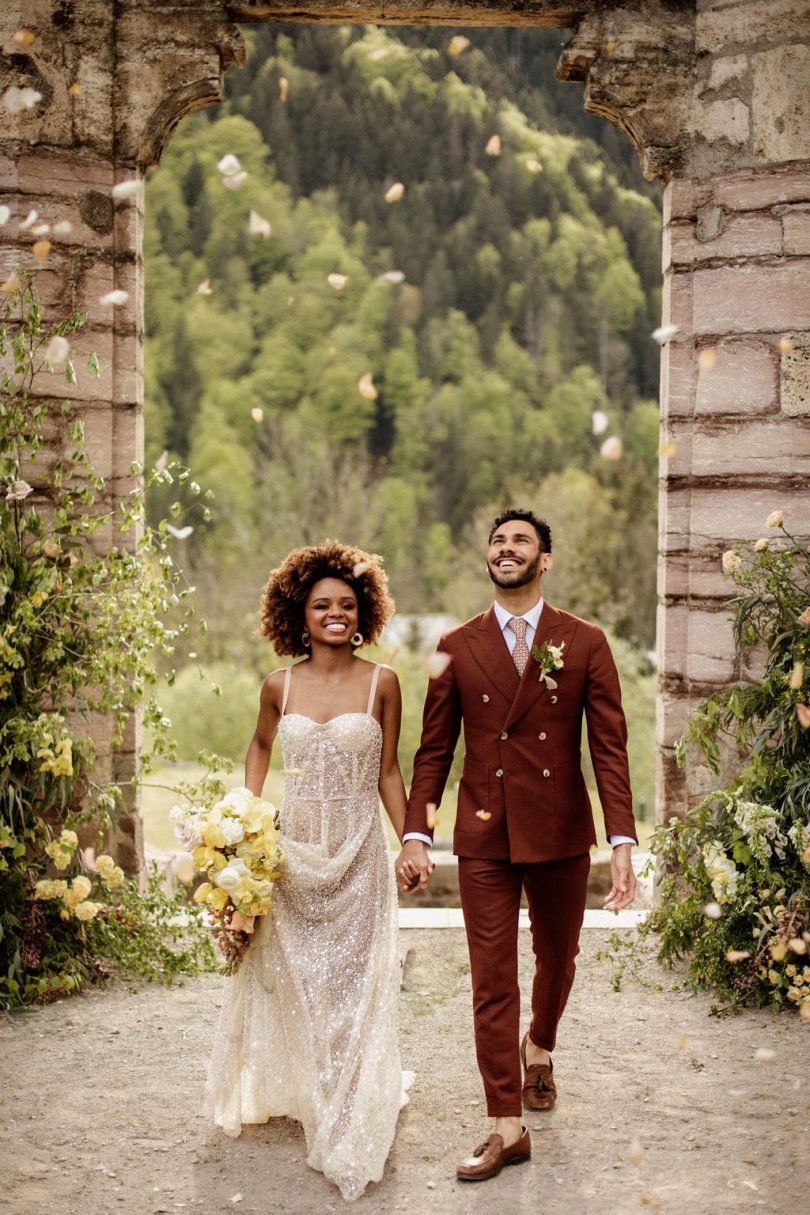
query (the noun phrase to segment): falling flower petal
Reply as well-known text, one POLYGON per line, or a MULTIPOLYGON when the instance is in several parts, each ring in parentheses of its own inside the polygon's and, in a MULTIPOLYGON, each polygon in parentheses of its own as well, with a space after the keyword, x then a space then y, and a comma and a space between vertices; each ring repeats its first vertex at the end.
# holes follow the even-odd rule
POLYGON ((479 809, 476 813, 476 817, 477 817, 483 821, 489 821, 492 817, 492 813, 483 809, 479 809))
POLYGON ((798 702, 795 707, 797 716, 800 724, 804 729, 810 729, 810 708, 806 705, 798 702))
POLYGON ((659 454, 666 458, 671 458, 677 454, 679 447, 678 441, 667 439, 662 442, 659 447, 659 454))
POLYGON ((288 308, 293 306, 294 302, 294 297, 290 295, 287 299, 287 306, 288 308))
POLYGON ((706 371, 710 370, 714 365, 716 361, 716 354, 714 348, 705 348, 700 351, 698 358, 698 363, 701 370, 706 371))
POLYGON ((543 171, 543 164, 535 158, 529 156, 525 161, 525 166, 530 173, 536 175, 543 171))
POLYGON ((3 101, 6 110, 11 113, 19 113, 34 108, 42 98, 41 94, 31 87, 21 88, 12 85, 4 94, 3 101))
POLYGON ((360 561, 355 563, 352 572, 354 578, 359 578, 371 568, 371 563, 367 561, 360 561))
POLYGON ((196 290, 198 294, 207 296, 212 294, 212 289, 210 284, 210 280, 206 278, 198 285, 196 290))
POLYGON ((88 847, 82 850, 82 854, 84 864, 88 871, 93 873, 98 872, 96 861, 96 850, 92 847, 88 847))
POLYGON ((26 230, 32 227, 38 217, 38 212, 35 210, 31 210, 23 221, 20 222, 19 226, 20 230, 26 230))
POLYGON ((330 273, 327 278, 327 282, 334 290, 339 291, 344 289, 348 281, 348 277, 338 273, 330 273))
POLYGON ((249 231, 251 235, 259 235, 266 238, 270 236, 272 229, 269 221, 252 209, 249 216, 249 231))
POLYGON ((17 45, 21 47, 26 48, 31 45, 36 38, 37 34, 26 28, 21 28, 16 31, 12 37, 12 41, 17 45))
POLYGON ((439 678, 448 668, 452 660, 450 655, 445 652, 437 651, 426 658, 424 662, 424 669, 430 679, 439 678))
POLYGON ((42 551, 45 556, 52 559, 55 559, 62 555, 62 550, 59 544, 51 541, 44 541, 42 545, 42 551))
POLYGON ((8 220, 10 218, 11 212, 10 208, 6 205, 0 205, 0 226, 3 226, 8 220))
POLYGON ((72 230, 72 225, 70 221, 66 220, 59 220, 53 226, 52 231, 55 236, 65 236, 70 234, 72 230))
POLYGON ((404 196, 405 190, 404 183, 398 182, 392 185, 386 192, 384 196, 386 202, 390 204, 399 201, 404 196))
POLYGON ((805 942, 802 938, 796 937, 789 940, 788 944, 791 951, 796 954, 803 955, 807 953, 807 946, 805 942))
POLYGON ((659 327, 654 330, 651 335, 652 339, 660 345, 665 344, 679 332, 679 327, 674 324, 667 324, 659 327))
POLYGON ((248 175, 244 170, 231 176, 225 176, 223 179, 223 183, 228 189, 235 190, 241 187, 244 183, 248 175))
POLYGON ((778 342, 778 348, 781 354, 788 354, 792 352, 795 344, 793 339, 784 335, 778 342))
POLYGON ((195 874, 195 868, 193 859, 190 853, 186 852, 178 852, 174 857, 172 863, 172 870, 176 878, 184 885, 189 885, 193 881, 195 874))
POLYGON ((391 270, 380 275, 380 280, 397 285, 405 281, 405 274, 400 270, 391 270))
POLYGON ((129 293, 119 289, 111 291, 100 297, 99 302, 102 306, 119 306, 125 304, 129 297, 129 293))
POLYGON ((358 380, 358 390, 363 398, 369 400, 376 400, 378 396, 378 391, 374 385, 371 373, 366 373, 358 380))
POLYGON ((703 911, 704 914, 707 918, 717 920, 721 918, 722 914, 722 910, 719 904, 715 902, 709 902, 704 906, 703 911))
POLYGON ((612 54, 617 48, 618 44, 616 41, 610 40, 605 43, 605 50, 607 54, 612 54))
POLYGON ((776 1056, 776 1052, 774 1049, 766 1047, 759 1047, 754 1053, 754 1059, 760 1061, 772 1061, 776 1056))
POLYGON ((302 776, 306 774, 306 769, 300 768, 284 768, 284 776, 302 776))
POLYGON ((44 354, 46 364, 50 369, 59 368, 66 362, 70 352, 70 346, 68 340, 64 337, 60 335, 55 335, 50 340, 44 354))
POLYGON ((389 665, 393 663, 399 652, 401 646, 393 645, 386 650, 382 657, 381 661, 383 665, 389 665))
POLYGON ((250 410, 252 420, 258 424, 262 422, 264 418, 264 412, 262 408, 258 407, 255 407, 250 410))
POLYGON ((47 235, 50 230, 50 225, 46 223, 38 224, 31 228, 32 235, 39 237, 47 235))
POLYGON ((461 55, 470 45, 470 40, 464 35, 456 34, 450 40, 448 46, 448 51, 450 55, 457 56, 461 55))
POLYGON ((602 444, 600 448, 600 455, 604 458, 611 461, 617 461, 621 460, 623 453, 623 444, 620 437, 615 435, 610 435, 602 444))
POLYGON ((237 174, 241 171, 241 166, 237 157, 232 154, 226 154, 217 164, 217 169, 225 176, 233 176, 237 174))
POLYGON ((789 682, 789 687, 793 690, 797 690, 801 688, 804 680, 804 665, 800 660, 794 663, 789 682))
POLYGON ((384 46, 373 49, 369 54, 369 59, 374 62, 381 62, 390 56, 392 49, 390 46, 384 46))
POLYGON ((138 179, 128 179, 120 182, 113 186, 111 193, 113 199, 117 201, 124 200, 131 197, 137 193, 141 184, 138 179))
POLYGON ((630 1145, 627 1157, 630 1162, 639 1163, 643 1162, 645 1154, 639 1139, 637 1137, 633 1137, 630 1142, 630 1145))
POLYGON ((0 290, 6 294, 10 294, 21 289, 22 284, 15 270, 13 271, 9 277, 4 283, 0 284, 0 290))
POLYGON ((229 1202, 236 1204, 242 1201, 242 1196, 241 1192, 237 1192, 237 1193, 230 1197, 229 1202))
POLYGON ((430 802, 426 804, 426 824, 429 830, 435 830, 437 823, 437 807, 435 803, 430 802))
POLYGON ((179 540, 183 540, 187 538, 193 533, 194 529, 192 525, 187 525, 180 528, 175 528, 172 524, 167 524, 166 529, 173 537, 179 540))
POLYGON ((601 410, 595 410, 592 414, 592 433, 597 436, 603 434, 607 429, 609 422, 608 414, 601 410))
POLYGON ((35 241, 32 249, 33 255, 38 264, 43 264, 47 258, 51 250, 52 246, 51 242, 46 239, 35 241))
POLYGON ((23 480, 18 479, 13 484, 13 486, 9 487, 6 494, 6 500, 13 501, 23 501, 29 494, 33 492, 33 488, 30 484, 23 480))
POLYGON ((676 1034, 675 1044, 677 1052, 683 1052, 688 1042, 688 1036, 682 1032, 676 1034))
POLYGON ((288 98, 289 90, 289 80, 284 76, 280 76, 278 81, 279 97, 281 103, 285 104, 288 98))
POLYGON ((810 1021, 810 999, 804 999, 799 1007, 799 1016, 802 1021, 810 1021))
POLYGON ((485 146, 485 153, 490 156, 497 157, 501 155, 502 149, 502 145, 500 135, 496 133, 490 137, 485 146))
POLYGON ((73 82, 68 88, 68 94, 73 97, 79 96, 81 92, 81 86, 79 82, 73 82))
POLYGON ((807 607, 797 618, 798 623, 808 626, 810 626, 810 607, 807 607))
POLYGON ((725 954, 726 960, 730 963, 736 963, 750 958, 750 951, 742 950, 728 949, 725 954))
POLYGON ((155 471, 163 471, 167 466, 169 458, 169 452, 165 448, 155 463, 155 471))

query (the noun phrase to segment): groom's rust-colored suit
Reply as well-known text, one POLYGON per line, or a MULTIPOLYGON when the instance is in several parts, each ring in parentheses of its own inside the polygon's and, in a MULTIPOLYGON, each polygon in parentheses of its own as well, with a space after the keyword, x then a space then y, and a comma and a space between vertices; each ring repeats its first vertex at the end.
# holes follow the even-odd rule
POLYGON ((476 1049, 491 1116, 521 1115, 517 930, 521 888, 527 893, 536 963, 529 1034, 536 1044, 550 1051, 573 980, 590 865, 589 849, 596 843, 591 807, 581 769, 582 716, 586 716, 589 748, 608 834, 636 838, 626 750, 627 735, 617 672, 606 639, 598 627, 544 603, 533 645, 564 643, 564 667, 552 673, 558 687, 548 690, 532 657, 519 677, 492 608, 445 635, 437 648, 452 658, 446 672, 430 682, 425 703, 421 743, 415 761, 404 832, 431 836, 425 806, 440 803, 463 721, 465 752, 454 836, 472 972, 476 1049))

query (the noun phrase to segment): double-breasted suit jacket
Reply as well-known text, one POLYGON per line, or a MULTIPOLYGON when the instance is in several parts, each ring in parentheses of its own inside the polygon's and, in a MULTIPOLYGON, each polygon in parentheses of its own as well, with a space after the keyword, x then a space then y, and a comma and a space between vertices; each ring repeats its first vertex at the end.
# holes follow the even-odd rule
POLYGON ((623 835, 636 840, 626 748, 627 733, 617 672, 606 638, 598 627, 544 603, 533 645, 564 643, 564 666, 552 673, 558 687, 548 689, 532 656, 519 677, 492 608, 444 635, 437 648, 452 660, 442 675, 430 682, 425 703, 421 743, 416 757, 404 831, 432 835, 426 821, 426 805, 440 803, 463 721, 466 751, 458 799, 453 849, 459 856, 527 863, 555 860, 587 852, 596 842, 591 806, 581 768, 582 717, 586 717, 589 748, 608 835, 623 835))

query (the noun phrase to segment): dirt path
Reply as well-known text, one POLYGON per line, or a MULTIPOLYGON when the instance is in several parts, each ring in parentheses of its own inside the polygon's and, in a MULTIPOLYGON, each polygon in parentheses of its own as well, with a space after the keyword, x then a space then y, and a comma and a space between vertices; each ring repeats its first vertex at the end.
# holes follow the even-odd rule
MULTIPOLYGON (((578 975, 555 1058, 561 1100, 551 1115, 529 1115, 534 1151, 532 1164, 507 1170, 492 1182, 464 1187, 453 1178, 453 1163, 479 1141, 486 1124, 473 1050, 466 950, 461 931, 406 930, 400 936, 408 952, 400 1029, 405 1066, 418 1072, 384 1178, 354 1208, 361 1212, 580 1215, 637 1215, 646 1211, 677 1215, 741 1215, 766 1209, 789 1215, 807 1211, 802 1149, 810 1116, 807 1064, 810 1027, 792 1016, 755 1012, 722 1021, 708 1016, 710 1000, 680 992, 644 990, 629 981, 619 993, 611 990, 611 968, 595 958, 608 934, 586 930, 578 975), (776 1052, 770 1062, 753 1058, 761 1046, 776 1052), (629 1147, 635 1135, 643 1146, 643 1160, 629 1147)), ((9 1215, 153 1215, 160 1213, 236 1211, 243 1215, 345 1211, 337 1191, 306 1167, 303 1139, 297 1125, 283 1120, 248 1129, 234 1142, 210 1127, 198 1112, 204 1063, 217 1010, 219 979, 209 975, 178 989, 147 987, 90 994, 0 1023, 3 1208, 9 1215)), ((521 934, 524 999, 529 980, 528 933, 521 934)), ((668 988, 673 979, 649 963, 644 975, 668 988)))

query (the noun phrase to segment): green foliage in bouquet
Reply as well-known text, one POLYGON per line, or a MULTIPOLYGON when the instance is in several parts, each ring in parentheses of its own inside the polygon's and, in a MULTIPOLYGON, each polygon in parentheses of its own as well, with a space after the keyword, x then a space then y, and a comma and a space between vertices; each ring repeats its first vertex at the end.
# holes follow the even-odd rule
MULTIPOLYGON (((83 423, 75 406, 51 395, 58 376, 71 385, 78 381, 70 342, 84 320, 78 314, 58 324, 46 324, 31 284, 24 280, 9 293, 0 318, 0 798, 0 1005, 10 1006, 51 999, 105 976, 117 963, 134 973, 164 978, 208 964, 211 946, 194 910, 184 909, 185 944, 172 943, 178 907, 153 884, 143 897, 128 883, 113 859, 78 844, 100 845, 124 801, 124 789, 98 776, 93 732, 112 728, 108 746, 119 748, 132 713, 142 709, 157 751, 170 752, 166 721, 154 696, 153 653, 171 654, 176 638, 190 627, 191 610, 169 550, 170 525, 145 526, 144 487, 138 487, 118 505, 109 504, 103 480, 94 474, 86 452, 83 423)), ((153 472, 151 480, 188 482, 188 470, 168 467, 153 472)), ((87 371, 99 375, 98 360, 91 354, 87 371)))
POLYGON ((745 1005, 796 1006, 803 1019, 810 1019, 810 923, 810 713, 805 702, 810 698, 810 554, 785 528, 782 512, 774 512, 766 521, 778 538, 759 540, 750 552, 728 551, 722 559, 725 572, 741 590, 734 602, 733 629, 737 655, 765 661, 761 679, 731 686, 710 697, 692 719, 678 750, 681 763, 690 745, 698 748, 715 774, 720 768, 722 743, 734 745, 744 758, 739 777, 726 787, 710 794, 682 820, 674 819, 657 830, 654 847, 663 876, 660 901, 643 931, 659 933, 659 960, 687 959, 689 981, 715 991, 723 1009, 745 1005))

